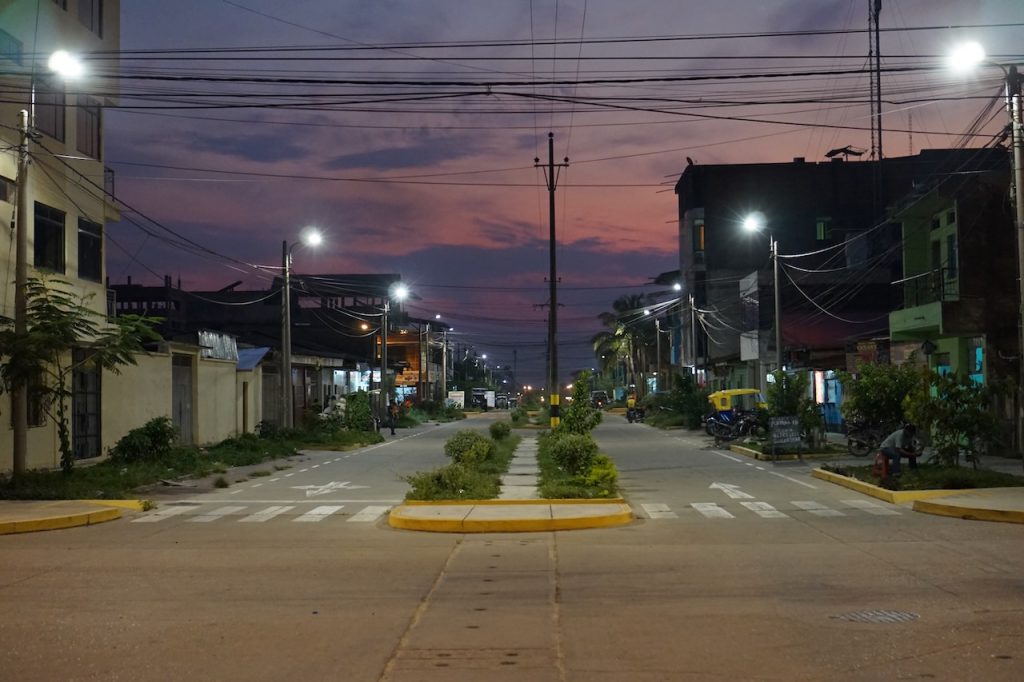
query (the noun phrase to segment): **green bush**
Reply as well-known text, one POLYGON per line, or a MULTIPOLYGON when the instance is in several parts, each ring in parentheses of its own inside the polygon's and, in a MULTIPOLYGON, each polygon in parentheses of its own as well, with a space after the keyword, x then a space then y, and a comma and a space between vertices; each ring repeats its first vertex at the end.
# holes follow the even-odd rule
POLYGON ((345 427, 355 431, 375 431, 375 423, 368 393, 365 391, 361 390, 353 394, 346 397, 345 427))
POLYGON ((511 432, 511 425, 506 422, 498 421, 500 422, 495 422, 490 425, 489 429, 491 437, 495 440, 499 440, 508 436, 511 432))
POLYGON ((598 452, 598 444, 590 434, 560 433, 554 438, 550 440, 550 453, 561 469, 572 475, 582 475, 589 471, 598 452))
POLYGON ((525 408, 517 407, 511 413, 511 420, 513 424, 518 425, 528 423, 529 420, 528 413, 525 408))
POLYGON ((456 462, 427 472, 418 472, 402 479, 410 485, 410 490, 406 495, 406 499, 413 500, 480 499, 494 497, 497 493, 497 483, 492 477, 482 475, 471 467, 456 462))
POLYGON ((142 426, 130 431, 118 441, 111 451, 111 459, 120 462, 151 461, 156 460, 169 453, 177 437, 177 430, 168 416, 151 419, 142 426))
POLYGON ((444 447, 445 454, 455 462, 460 463, 472 461, 478 464, 491 458, 494 453, 494 441, 475 431, 469 430, 461 430, 447 440, 444 447))
POLYGON ((584 481, 587 486, 598 488, 610 495, 615 493, 617 489, 617 483, 618 473, 614 463, 607 455, 599 454, 593 460, 593 462, 585 477, 584 481))

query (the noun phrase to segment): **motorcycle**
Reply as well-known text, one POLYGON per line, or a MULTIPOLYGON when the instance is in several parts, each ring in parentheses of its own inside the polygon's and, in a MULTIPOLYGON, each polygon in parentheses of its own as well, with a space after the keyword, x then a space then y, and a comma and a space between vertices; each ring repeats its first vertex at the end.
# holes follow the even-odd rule
POLYGON ((758 422, 756 413, 741 413, 737 417, 728 412, 722 412, 716 415, 710 415, 707 419, 705 428, 709 435, 713 436, 716 441, 729 441, 748 436, 761 436, 763 430, 758 422))
POLYGON ((847 433, 849 453, 854 456, 863 457, 877 451, 880 443, 885 438, 886 434, 882 428, 859 420, 853 420, 849 422, 847 433))
POLYGON ((645 414, 644 408, 640 407, 636 407, 632 408, 627 408, 626 417, 628 422, 631 423, 638 422, 643 423, 645 414))

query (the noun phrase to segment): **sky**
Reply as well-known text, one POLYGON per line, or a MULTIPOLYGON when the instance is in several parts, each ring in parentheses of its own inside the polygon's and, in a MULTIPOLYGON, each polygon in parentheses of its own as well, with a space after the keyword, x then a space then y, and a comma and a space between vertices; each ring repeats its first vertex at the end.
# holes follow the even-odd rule
MULTIPOLYGON (((457 339, 502 365, 516 364, 519 384, 544 384, 549 228, 547 179, 534 160, 547 164, 549 131, 559 169, 555 191, 561 375, 595 365, 589 339, 603 328, 597 318, 619 296, 663 291, 651 278, 678 267, 677 205, 672 186, 688 162, 711 164, 823 160, 828 149, 870 146, 867 63, 868 0, 718 0, 714 3, 671 0, 289 0, 122 0, 119 106, 106 111, 106 164, 116 171, 116 195, 128 205, 122 221, 108 226, 108 274, 112 283, 160 284, 167 274, 187 289, 218 289, 241 279, 240 289, 266 289, 280 261, 281 241, 297 242, 309 225, 323 231, 322 247, 295 249, 295 273, 399 273, 418 297, 409 311, 428 319, 440 314, 457 339)), ((953 145, 1000 86, 996 67, 958 76, 942 59, 961 40, 978 40, 994 60, 1018 64, 1024 4, 1018 0, 885 0, 881 14, 883 67, 884 154, 888 157, 953 145)), ((115 74, 114 63, 93 58, 98 76, 115 74)), ((1006 123, 1002 113, 983 128, 992 134, 1006 123)))

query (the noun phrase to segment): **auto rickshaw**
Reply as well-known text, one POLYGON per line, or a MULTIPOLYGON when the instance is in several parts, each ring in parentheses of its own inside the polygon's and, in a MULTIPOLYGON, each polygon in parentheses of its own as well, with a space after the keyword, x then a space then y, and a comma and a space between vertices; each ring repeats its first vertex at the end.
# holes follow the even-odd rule
POLYGON ((737 413, 750 412, 760 409, 767 409, 767 404, 759 390, 752 388, 739 388, 716 391, 710 394, 707 399, 713 408, 705 421, 705 428, 709 435, 714 435, 712 427, 714 421, 726 423, 732 423, 737 413))

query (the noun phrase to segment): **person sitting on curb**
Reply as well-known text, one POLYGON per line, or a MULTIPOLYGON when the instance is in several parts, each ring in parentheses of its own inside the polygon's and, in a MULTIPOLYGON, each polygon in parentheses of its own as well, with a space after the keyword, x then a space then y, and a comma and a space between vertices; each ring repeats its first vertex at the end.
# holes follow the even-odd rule
POLYGON ((883 440, 880 445, 880 451, 888 458, 890 475, 897 477, 901 475, 901 457, 908 457, 910 469, 917 469, 917 453, 914 448, 914 440, 916 433, 916 428, 914 424, 906 423, 883 440))

